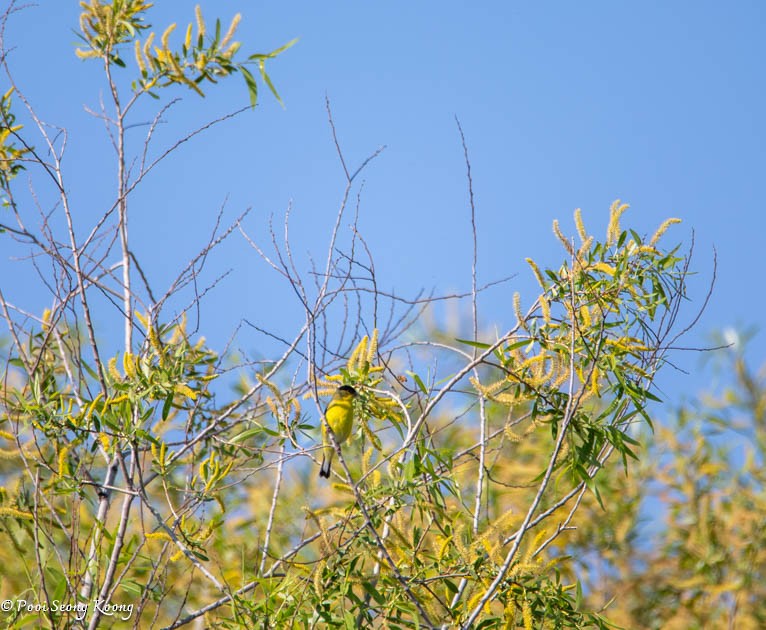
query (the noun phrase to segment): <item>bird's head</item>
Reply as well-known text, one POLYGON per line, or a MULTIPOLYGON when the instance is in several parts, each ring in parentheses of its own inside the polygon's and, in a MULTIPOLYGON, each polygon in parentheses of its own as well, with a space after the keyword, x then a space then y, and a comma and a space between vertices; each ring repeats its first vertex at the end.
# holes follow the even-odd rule
POLYGON ((352 387, 348 385, 342 385, 337 389, 337 393, 340 397, 345 398, 353 398, 357 396, 357 391, 352 387))

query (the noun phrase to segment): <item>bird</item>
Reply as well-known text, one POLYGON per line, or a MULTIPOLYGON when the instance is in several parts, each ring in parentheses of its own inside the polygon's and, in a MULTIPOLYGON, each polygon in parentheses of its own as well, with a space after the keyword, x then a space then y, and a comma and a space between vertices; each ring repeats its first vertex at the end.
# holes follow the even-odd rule
POLYGON ((327 426, 331 427, 336 443, 340 445, 349 438, 352 430, 354 413, 353 408, 354 400, 357 395, 357 391, 349 385, 343 385, 338 387, 325 411, 325 420, 322 424, 322 433, 323 441, 322 462, 319 475, 325 478, 329 478, 334 454, 334 448, 328 435, 327 426))

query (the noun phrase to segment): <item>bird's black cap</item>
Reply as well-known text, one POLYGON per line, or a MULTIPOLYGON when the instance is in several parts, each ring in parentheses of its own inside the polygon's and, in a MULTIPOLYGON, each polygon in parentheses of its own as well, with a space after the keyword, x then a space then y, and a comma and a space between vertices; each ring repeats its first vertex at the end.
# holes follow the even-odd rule
POLYGON ((357 396, 357 391, 352 387, 348 385, 343 385, 338 388, 337 392, 345 392, 353 396, 357 396))

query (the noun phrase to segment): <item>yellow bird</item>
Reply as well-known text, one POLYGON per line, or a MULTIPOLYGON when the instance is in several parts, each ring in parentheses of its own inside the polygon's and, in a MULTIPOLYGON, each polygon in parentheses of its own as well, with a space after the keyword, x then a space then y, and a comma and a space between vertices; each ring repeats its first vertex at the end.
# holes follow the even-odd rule
POLYGON ((323 456, 319 475, 329 479, 334 451, 332 443, 328 435, 327 428, 328 423, 336 440, 339 445, 348 439, 352 431, 354 411, 353 404, 358 392, 354 388, 348 385, 342 385, 337 389, 325 411, 325 422, 322 422, 323 456))

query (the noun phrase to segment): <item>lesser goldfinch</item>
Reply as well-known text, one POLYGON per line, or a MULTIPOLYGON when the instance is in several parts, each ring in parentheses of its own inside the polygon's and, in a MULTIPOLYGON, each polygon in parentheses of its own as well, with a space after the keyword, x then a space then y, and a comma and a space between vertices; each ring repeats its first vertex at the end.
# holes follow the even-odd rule
POLYGON ((329 478, 334 451, 332 443, 327 433, 327 424, 331 428, 336 441, 339 445, 349 438, 352 430, 354 412, 353 405, 357 393, 355 389, 348 385, 342 385, 337 389, 325 411, 325 422, 322 423, 323 455, 319 476, 329 478))

